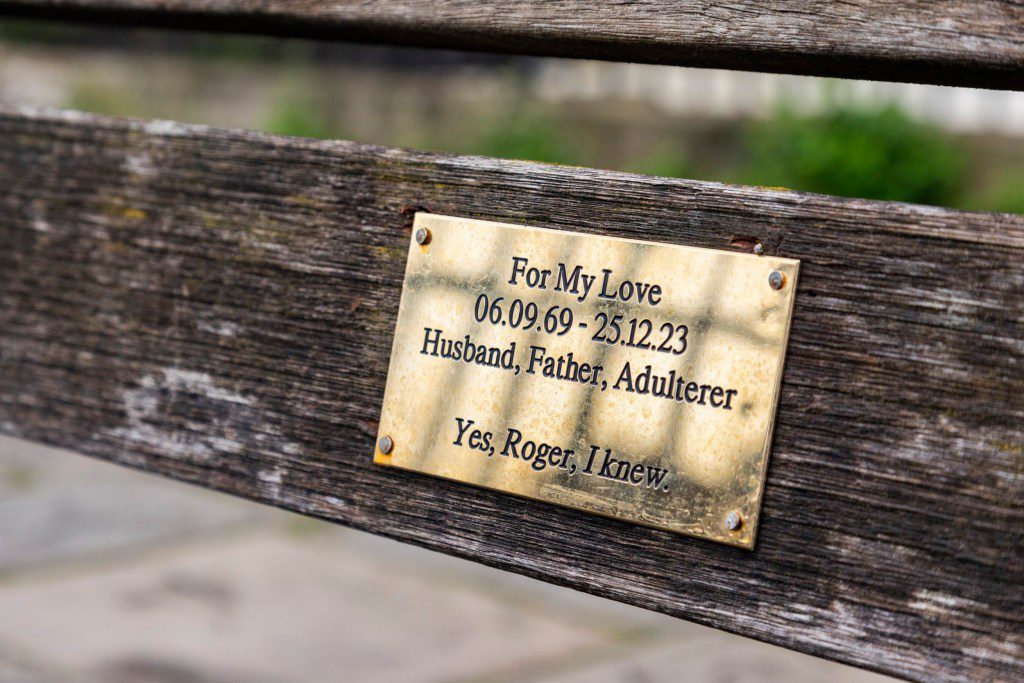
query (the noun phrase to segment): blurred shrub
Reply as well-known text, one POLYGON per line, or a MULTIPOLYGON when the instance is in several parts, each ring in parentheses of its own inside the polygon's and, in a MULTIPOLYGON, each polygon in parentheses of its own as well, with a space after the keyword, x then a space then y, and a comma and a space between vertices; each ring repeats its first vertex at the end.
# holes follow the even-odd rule
POLYGON ((188 50, 192 57, 202 60, 221 60, 245 62, 290 60, 299 62, 309 61, 314 50, 314 44, 306 41, 294 40, 283 40, 259 36, 202 33, 198 32, 190 32, 181 37, 178 42, 179 48, 188 50))
POLYGON ((626 165, 623 170, 630 172, 657 176, 695 179, 699 177, 688 161, 687 156, 682 148, 671 148, 656 152, 650 155, 637 159, 626 165))
POLYGON ((64 45, 68 40, 89 40, 94 32, 87 26, 83 26, 38 20, 3 17, 0 21, 0 42, 14 43, 64 45))
POLYGON ((960 150, 937 130, 912 120, 898 108, 892 106, 874 110, 842 108, 812 117, 801 117, 784 110, 769 120, 752 125, 745 131, 744 141, 749 157, 736 179, 747 184, 774 186, 836 195, 943 205, 955 205, 964 185, 965 160, 960 150))
POLYGON ((562 130, 557 119, 537 111, 523 111, 491 122, 477 139, 471 153, 486 156, 572 165, 582 164, 584 155, 576 135, 569 131, 562 130))
POLYGON ((111 115, 128 116, 140 116, 137 105, 129 95, 115 88, 92 84, 80 84, 75 87, 68 96, 65 106, 73 109, 111 115))
POLYGON ((329 139, 335 139, 343 137, 339 127, 329 120, 325 112, 325 108, 319 106, 305 98, 288 96, 277 98, 265 127, 267 131, 281 134, 305 137, 329 139))
POLYGON ((1024 214, 1024 166, 1003 170, 999 177, 989 181, 989 183, 970 196, 965 203, 965 208, 977 210, 1024 214))
POLYGON ((61 47, 76 46, 105 49, 114 48, 135 51, 157 51, 167 53, 188 53, 200 60, 220 59, 247 62, 261 60, 308 59, 316 47, 309 41, 280 39, 269 37, 206 33, 197 31, 173 32, 147 28, 98 24, 80 24, 49 20, 0 17, 0 41, 12 44, 45 45, 61 47))
MULTIPOLYGON (((949 135, 912 119, 895 106, 872 110, 840 107, 819 115, 802 117, 783 109, 769 119, 746 126, 728 159, 718 159, 714 170, 689 162, 689 144, 668 145, 620 166, 625 170, 658 176, 700 178, 863 198, 891 200, 992 211, 1024 212, 1024 171, 1002 175, 976 189, 966 187, 966 154, 949 135)), ((571 165, 601 165, 603 139, 588 147, 586 133, 550 112, 539 109, 525 109, 485 122, 457 152, 571 165)), ((305 137, 342 138, 340 129, 328 118, 325 108, 299 95, 279 98, 265 127, 268 131, 305 137)))

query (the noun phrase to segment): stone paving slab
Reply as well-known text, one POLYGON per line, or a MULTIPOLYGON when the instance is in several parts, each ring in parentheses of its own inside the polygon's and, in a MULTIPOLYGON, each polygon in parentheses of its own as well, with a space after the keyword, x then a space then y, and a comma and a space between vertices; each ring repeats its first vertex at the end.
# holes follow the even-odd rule
POLYGON ((7 662, 0 661, 0 681, 7 683, 31 683, 35 681, 41 680, 41 676, 38 672, 34 672, 7 662))
POLYGON ((294 529, 290 532, 260 532, 224 541, 199 542, 69 573, 26 575, 0 584, 0 650, 20 652, 24 661, 44 662, 49 680, 129 681, 540 681, 569 683, 599 681, 813 681, 831 678, 837 683, 882 680, 869 674, 597 598, 574 593, 535 582, 526 590, 505 584, 506 574, 449 558, 436 563, 429 553, 378 538, 368 543, 354 532, 342 535, 294 529))
POLYGON ((337 680, 382 681, 437 680, 482 676, 497 670, 509 670, 608 642, 600 627, 540 611, 510 608, 509 603, 481 592, 431 580, 431 575, 407 571, 311 538, 261 537, 228 543, 202 544, 151 557, 129 566, 115 566, 77 576, 38 581, 29 579, 0 585, 0 640, 59 670, 84 673, 96 680, 137 680, 298 681, 337 680))
POLYGON ((0 438, 0 681, 139 681, 143 683, 313 681, 542 681, 546 682, 809 681, 832 679, 837 683, 884 680, 870 674, 462 560, 268 508, 53 449, 0 438))
POLYGON ((560 670, 533 679, 538 683, 676 683, 683 680, 722 683, 758 682, 763 683, 883 683, 894 679, 826 661, 770 645, 708 630, 636 650, 624 651, 598 662, 583 663, 569 670, 560 670))
POLYGON ((303 521, 292 529, 306 528, 306 524, 317 524, 309 532, 322 534, 322 543, 339 545, 351 553, 375 557, 388 566, 410 569, 430 577, 433 582, 453 585, 487 594, 508 604, 511 609, 557 613, 569 620, 593 624, 616 639, 645 639, 652 633, 704 631, 712 634, 716 631, 660 614, 496 569, 480 564, 333 525, 297 517, 303 521))
POLYGON ((68 452, 0 436, 0 576, 17 569, 52 561, 76 559, 199 535, 207 535, 268 519, 274 511, 226 496, 128 469, 68 452))

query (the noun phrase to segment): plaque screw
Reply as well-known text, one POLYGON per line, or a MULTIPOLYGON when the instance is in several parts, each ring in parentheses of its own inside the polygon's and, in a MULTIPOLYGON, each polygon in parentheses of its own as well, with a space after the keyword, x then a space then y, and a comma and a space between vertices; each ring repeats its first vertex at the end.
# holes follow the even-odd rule
POLYGON ((393 449, 394 444, 392 439, 389 435, 385 435, 379 439, 378 444, 378 448, 380 452, 386 455, 390 453, 393 449))
POLYGON ((417 229, 415 233, 415 239, 418 245, 425 245, 429 243, 431 236, 430 231, 426 228, 422 227, 417 229))
POLYGON ((785 275, 781 272, 776 270, 771 272, 768 279, 769 285, 776 290, 780 290, 784 286, 785 280, 785 275))
POLYGON ((764 247, 763 243, 759 242, 754 245, 753 250, 753 254, 760 255, 764 253, 764 247))
POLYGON ((742 525, 742 519, 738 512, 733 511, 728 513, 725 519, 725 524, 728 530, 735 531, 739 529, 742 525))

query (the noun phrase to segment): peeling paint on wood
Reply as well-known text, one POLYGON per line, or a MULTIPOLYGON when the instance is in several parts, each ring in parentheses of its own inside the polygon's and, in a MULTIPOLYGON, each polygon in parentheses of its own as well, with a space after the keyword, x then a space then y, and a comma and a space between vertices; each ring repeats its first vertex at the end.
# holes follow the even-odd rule
POLYGON ((1024 673, 1024 218, 505 161, 429 154, 341 142, 314 141, 177 124, 145 124, 75 113, 5 108, 0 119, 0 430, 214 488, 825 657, 911 678, 1021 679, 1024 673), (751 242, 803 263, 758 543, 753 553, 372 464, 372 454, 408 240, 407 206, 453 215, 722 249, 749 250, 751 242), (141 174, 129 159, 149 159, 141 174))

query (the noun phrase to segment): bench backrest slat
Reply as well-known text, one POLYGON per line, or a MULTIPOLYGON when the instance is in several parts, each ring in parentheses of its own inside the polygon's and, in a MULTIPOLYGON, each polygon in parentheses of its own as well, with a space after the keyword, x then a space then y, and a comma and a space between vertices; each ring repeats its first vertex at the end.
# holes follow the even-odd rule
POLYGON ((0 0, 0 12, 54 19, 80 19, 349 40, 539 55, 598 59, 997 88, 1024 89, 1024 4, 1014 0, 865 0, 794 2, 759 0, 707 1, 649 0, 633 3, 604 3, 587 0, 533 0, 521 3, 502 0, 364 0, 359 2, 290 0, 251 3, 223 0, 0 0))
POLYGON ((1024 440, 1024 216, 976 213, 545 165, 433 154, 174 124, 132 122, 76 113, 0 109, 0 413, 0 430, 298 511, 822 656, 913 678, 1024 679, 1024 474, 1021 469, 1024 440), (372 455, 407 252, 412 206, 445 214, 747 252, 754 240, 803 260, 757 551, 741 550, 373 464, 372 455))

